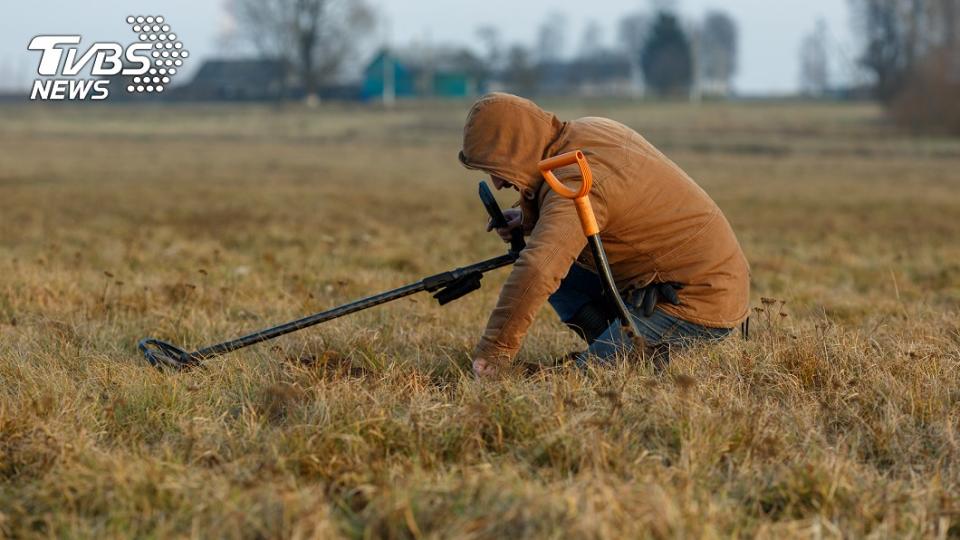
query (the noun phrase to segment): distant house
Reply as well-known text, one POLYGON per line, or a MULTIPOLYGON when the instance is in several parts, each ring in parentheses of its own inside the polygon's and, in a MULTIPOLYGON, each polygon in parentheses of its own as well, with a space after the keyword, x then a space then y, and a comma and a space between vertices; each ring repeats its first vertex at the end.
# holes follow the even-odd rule
POLYGON ((614 53, 599 53, 593 57, 574 61, 571 65, 574 71, 575 93, 580 96, 613 97, 637 97, 643 95, 643 88, 642 77, 639 72, 639 67, 624 56, 614 53))
MULTIPOLYGON (((303 99, 306 93, 296 73, 289 69, 287 63, 279 59, 219 59, 206 61, 188 84, 174 88, 168 97, 175 100, 192 101, 271 101, 303 99)), ((359 84, 353 83, 335 82, 319 86, 317 94, 321 100, 358 100, 360 93, 359 84)))
POLYGON ((643 94, 642 84, 638 80, 636 69, 626 57, 612 53, 601 53, 591 58, 582 58, 571 61, 557 61, 540 63, 536 66, 537 88, 537 95, 596 97, 635 97, 643 94))
POLYGON ((397 51, 383 47, 364 68, 361 86, 361 98, 365 100, 390 100, 402 98, 433 97, 451 98, 474 97, 486 91, 486 77, 483 63, 470 52, 463 49, 441 50, 397 51))
POLYGON ((258 101, 279 100, 290 96, 293 91, 287 66, 282 60, 270 59, 219 59, 205 61, 192 80, 186 85, 176 88, 174 98, 192 101, 258 101))

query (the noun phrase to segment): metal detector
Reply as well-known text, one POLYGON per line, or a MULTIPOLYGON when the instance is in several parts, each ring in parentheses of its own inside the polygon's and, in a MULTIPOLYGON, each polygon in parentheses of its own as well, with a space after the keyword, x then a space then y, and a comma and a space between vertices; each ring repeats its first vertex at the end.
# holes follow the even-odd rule
MULTIPOLYGON (((522 229, 518 228, 512 231, 511 246, 507 254, 424 278, 417 282, 361 299, 318 313, 276 326, 255 332, 232 340, 212 345, 190 352, 162 340, 151 338, 142 339, 138 344, 138 348, 150 364, 160 369, 182 370, 202 365, 205 360, 360 311, 424 291, 432 293, 440 305, 445 305, 480 288, 483 274, 514 263, 525 246, 522 229)), ((495 228, 507 227, 507 222, 490 189, 482 180, 479 184, 480 198, 495 228)))

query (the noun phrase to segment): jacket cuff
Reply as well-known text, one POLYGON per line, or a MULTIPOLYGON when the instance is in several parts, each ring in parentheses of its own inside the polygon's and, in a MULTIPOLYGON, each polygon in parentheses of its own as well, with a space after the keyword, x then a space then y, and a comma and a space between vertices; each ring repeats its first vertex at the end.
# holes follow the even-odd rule
POLYGON ((511 364, 518 350, 504 348, 499 346, 485 338, 481 338, 474 350, 472 356, 472 360, 482 359, 494 364, 499 367, 504 367, 511 364))

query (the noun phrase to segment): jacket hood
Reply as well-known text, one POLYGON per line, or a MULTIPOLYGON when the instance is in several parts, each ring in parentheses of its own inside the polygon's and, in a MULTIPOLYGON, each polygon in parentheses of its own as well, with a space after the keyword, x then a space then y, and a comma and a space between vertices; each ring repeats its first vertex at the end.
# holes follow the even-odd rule
POLYGON ((538 162, 549 155, 550 148, 559 138, 566 125, 553 114, 543 110, 529 100, 505 93, 493 93, 480 98, 472 107, 468 115, 464 130, 463 145, 459 157, 462 164, 469 169, 478 169, 513 182, 529 196, 536 193, 543 181, 537 166, 538 162))

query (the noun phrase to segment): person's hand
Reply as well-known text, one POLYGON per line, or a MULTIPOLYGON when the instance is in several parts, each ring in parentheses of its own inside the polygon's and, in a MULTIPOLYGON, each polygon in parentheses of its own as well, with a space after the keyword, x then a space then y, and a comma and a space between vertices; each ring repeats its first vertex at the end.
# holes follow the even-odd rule
POLYGON ((681 305, 677 292, 683 289, 683 285, 675 282, 668 282, 666 283, 653 283, 642 289, 639 305, 642 310, 643 316, 648 318, 653 315, 655 308, 658 303, 668 302, 673 305, 681 305))
MULTIPOLYGON (((522 211, 518 208, 510 208, 503 211, 503 215, 507 221, 507 227, 500 228, 496 228, 497 233, 505 243, 510 243, 511 239, 511 231, 522 226, 522 211)), ((495 230, 492 221, 493 220, 488 220, 486 228, 487 231, 495 230)))
POLYGON ((478 358, 473 360, 472 365, 474 374, 479 378, 492 378, 496 376, 498 372, 495 364, 487 360, 478 358))

